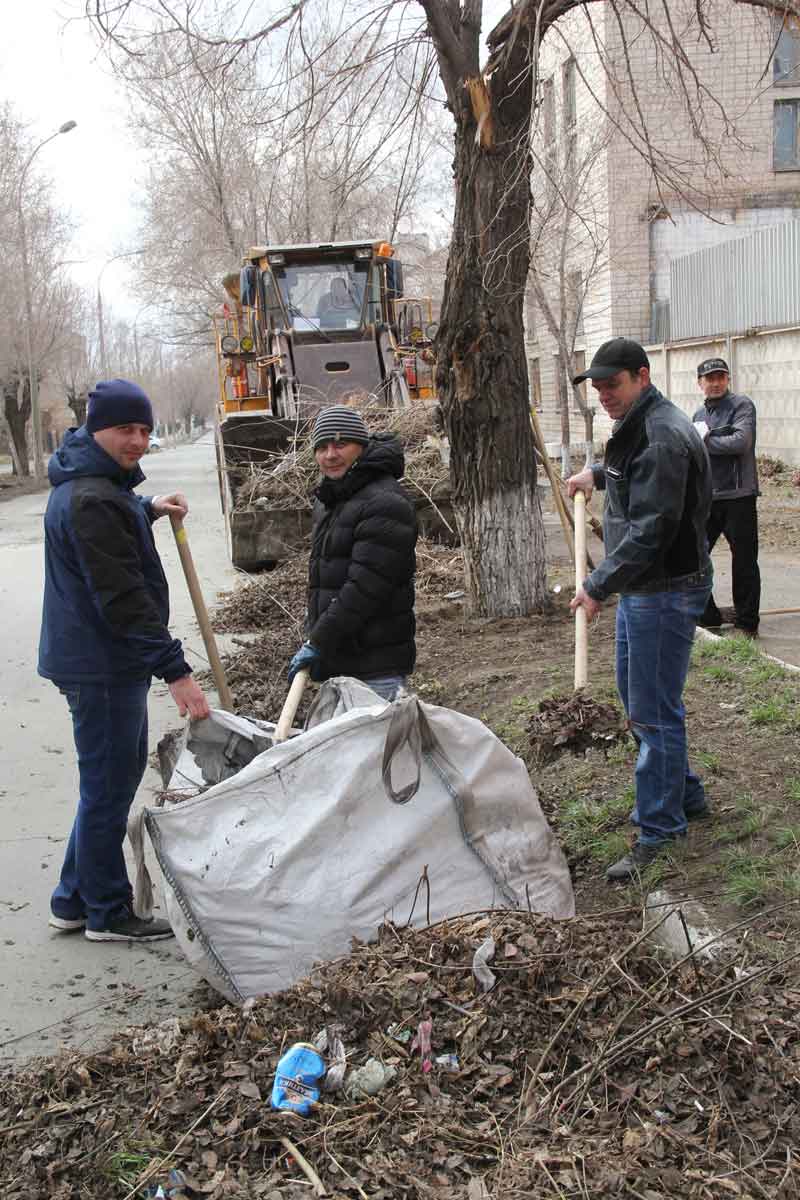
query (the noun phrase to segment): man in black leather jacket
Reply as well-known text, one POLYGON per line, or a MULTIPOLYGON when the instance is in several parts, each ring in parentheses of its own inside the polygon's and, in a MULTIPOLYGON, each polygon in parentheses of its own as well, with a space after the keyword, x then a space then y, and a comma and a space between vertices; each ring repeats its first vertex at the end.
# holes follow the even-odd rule
POLYGON ((606 556, 577 591, 571 607, 583 606, 591 619, 610 595, 619 594, 616 622, 616 668, 618 689, 640 751, 635 773, 636 800, 631 820, 640 827, 634 849, 606 871, 610 880, 625 880, 646 866, 676 838, 686 833, 687 821, 708 811, 703 786, 688 764, 683 694, 695 628, 711 592, 713 575, 706 544, 706 526, 711 500, 710 464, 701 439, 686 416, 651 385, 647 355, 637 342, 616 337, 599 348, 588 371, 575 379, 576 384, 590 378, 604 408, 615 422, 603 464, 586 468, 568 480, 569 495, 581 489, 589 499, 594 487, 605 489, 604 536, 606 556))
POLYGON ((306 629, 307 639, 290 663, 289 680, 301 669, 307 669, 317 682, 335 675, 348 675, 363 680, 385 699, 392 700, 415 665, 414 573, 417 526, 415 507, 398 481, 404 473, 404 455, 399 441, 391 434, 371 436, 360 414, 347 406, 333 406, 318 413, 311 435, 315 456, 323 476, 314 505, 306 629))
POLYGON ((732 618, 736 628, 746 636, 755 637, 758 633, 761 584, 758 562, 757 499, 759 492, 755 449, 756 441, 756 408, 749 396, 731 392, 728 365, 722 357, 702 360, 697 369, 698 384, 705 397, 705 402, 694 414, 693 423, 703 439, 711 464, 713 487, 713 497, 707 532, 710 552, 722 534, 731 548, 733 613, 722 613, 711 596, 699 623, 714 630, 732 618))

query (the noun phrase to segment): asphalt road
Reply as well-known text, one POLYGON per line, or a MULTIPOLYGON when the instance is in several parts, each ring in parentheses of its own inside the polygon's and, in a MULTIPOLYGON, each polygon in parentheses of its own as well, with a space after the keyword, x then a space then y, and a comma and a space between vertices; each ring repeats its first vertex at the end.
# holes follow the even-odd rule
MULTIPOLYGON (((67 706, 54 686, 35 673, 43 577, 42 520, 47 493, 14 499, 0 504, 0 909, 0 1062, 51 1052, 62 1045, 89 1046, 103 1043, 116 1027, 164 1018, 193 1004, 190 994, 197 980, 173 942, 134 947, 127 943, 88 943, 81 934, 58 934, 47 927, 50 893, 57 879, 76 803, 77 777, 67 706)), ((220 589, 232 587, 236 574, 228 562, 219 507, 213 443, 209 434, 199 442, 147 456, 142 465, 149 480, 139 489, 144 495, 183 489, 191 502, 186 527, 207 604, 220 589)), ((192 665, 204 667, 203 644, 195 623, 168 520, 160 520, 154 530, 170 582, 174 632, 183 639, 192 665)), ((149 708, 151 750, 165 730, 182 724, 167 689, 159 683, 152 689, 149 708)), ((149 768, 136 803, 149 803, 161 782, 149 768)))

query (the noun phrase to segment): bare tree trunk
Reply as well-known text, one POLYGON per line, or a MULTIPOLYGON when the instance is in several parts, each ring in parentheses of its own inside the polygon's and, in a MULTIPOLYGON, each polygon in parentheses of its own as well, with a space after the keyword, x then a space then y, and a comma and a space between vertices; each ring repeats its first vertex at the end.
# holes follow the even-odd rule
POLYGON ((561 350, 556 357, 557 393, 560 418, 562 475, 566 479, 571 472, 570 463, 570 450, 571 438, 569 405, 570 389, 567 383, 566 360, 561 350))
POLYGON ((17 474, 21 477, 28 477, 30 473, 29 456, 26 427, 31 413, 31 402, 29 381, 22 377, 14 377, 3 382, 2 388, 5 420, 9 429, 12 459, 17 474))
POLYGON ((454 68, 444 6, 423 0, 456 121, 455 157, 456 201, 453 232, 437 344, 437 384, 451 450, 451 479, 465 557, 467 589, 472 610, 486 616, 514 616, 544 610, 550 605, 546 587, 544 526, 536 486, 536 470, 528 401, 528 384, 524 349, 523 300, 529 264, 530 160, 529 140, 533 76, 523 33, 496 73, 514 79, 514 88, 498 84, 495 103, 477 69, 477 35, 472 46, 463 21, 460 29, 464 54, 454 68))

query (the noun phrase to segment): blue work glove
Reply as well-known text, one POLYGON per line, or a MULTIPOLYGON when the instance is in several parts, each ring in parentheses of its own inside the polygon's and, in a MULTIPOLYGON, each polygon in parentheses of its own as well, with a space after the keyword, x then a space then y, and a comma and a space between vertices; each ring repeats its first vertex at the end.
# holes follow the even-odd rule
POLYGON ((309 642, 305 642, 292 658, 289 665, 288 672, 288 680, 290 684, 297 673, 301 670, 309 670, 313 675, 313 667, 321 662, 321 653, 309 642))

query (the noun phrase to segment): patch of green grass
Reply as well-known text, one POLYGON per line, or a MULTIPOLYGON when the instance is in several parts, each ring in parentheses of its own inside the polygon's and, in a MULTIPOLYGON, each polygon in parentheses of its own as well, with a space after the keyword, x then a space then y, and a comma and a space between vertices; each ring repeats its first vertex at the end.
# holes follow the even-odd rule
POLYGON ((720 841, 724 843, 739 841, 752 836, 762 831, 768 820, 771 810, 756 803, 750 794, 746 793, 735 799, 733 816, 720 833, 720 841))
POLYGON ((692 650, 692 660, 696 662, 701 662, 710 660, 719 659, 726 657, 726 644, 724 640, 714 641, 714 642, 703 639, 695 641, 692 650))
POLYGON ((726 861, 728 877, 723 893, 727 900, 742 908, 753 907, 778 898, 792 899, 800 896, 800 876, 795 865, 783 862, 780 855, 757 854, 742 848, 729 851, 726 861))
POLYGON ((734 662, 746 665, 760 663, 764 660, 761 652, 755 641, 745 637, 731 637, 723 639, 722 643, 726 650, 725 656, 734 662))
POLYGON ((772 840, 777 850, 781 850, 793 847, 800 851, 800 826, 784 826, 775 830, 772 840))
POLYGON ((634 791, 631 786, 620 795, 599 799, 572 796, 561 804, 559 819, 559 832, 564 845, 573 854, 585 855, 596 861, 611 861, 625 853, 628 847, 628 838, 625 830, 619 828, 626 822, 634 802, 634 791))
POLYGON ((748 711, 748 715, 753 724, 760 726, 777 726, 782 727, 792 723, 793 716, 792 707, 785 696, 768 698, 753 705, 748 711))
POLYGON ((714 775, 719 775, 721 772, 721 763, 719 755, 713 752, 705 752, 701 751, 695 754, 696 760, 703 768, 707 772, 714 775))
POLYGON ((703 668, 702 673, 703 677, 711 682, 735 682, 737 679, 737 672, 730 667, 722 664, 714 664, 703 668))
POLYGON ((152 1154, 141 1151, 127 1151, 121 1150, 110 1154, 103 1167, 103 1172, 109 1180, 127 1188, 134 1187, 142 1173, 148 1166, 152 1158, 152 1154))
POLYGON ((738 848, 729 852, 726 859, 727 878, 724 888, 724 897, 738 907, 746 908, 765 903, 774 884, 774 867, 767 856, 754 854, 742 848, 738 848))
POLYGON ((789 777, 784 781, 784 786, 787 798, 793 801, 800 803, 800 778, 796 777, 789 777))
POLYGON ((753 682, 757 684, 765 683, 779 679, 788 679, 790 674, 780 665, 762 657, 762 660, 754 666, 751 675, 753 682))

